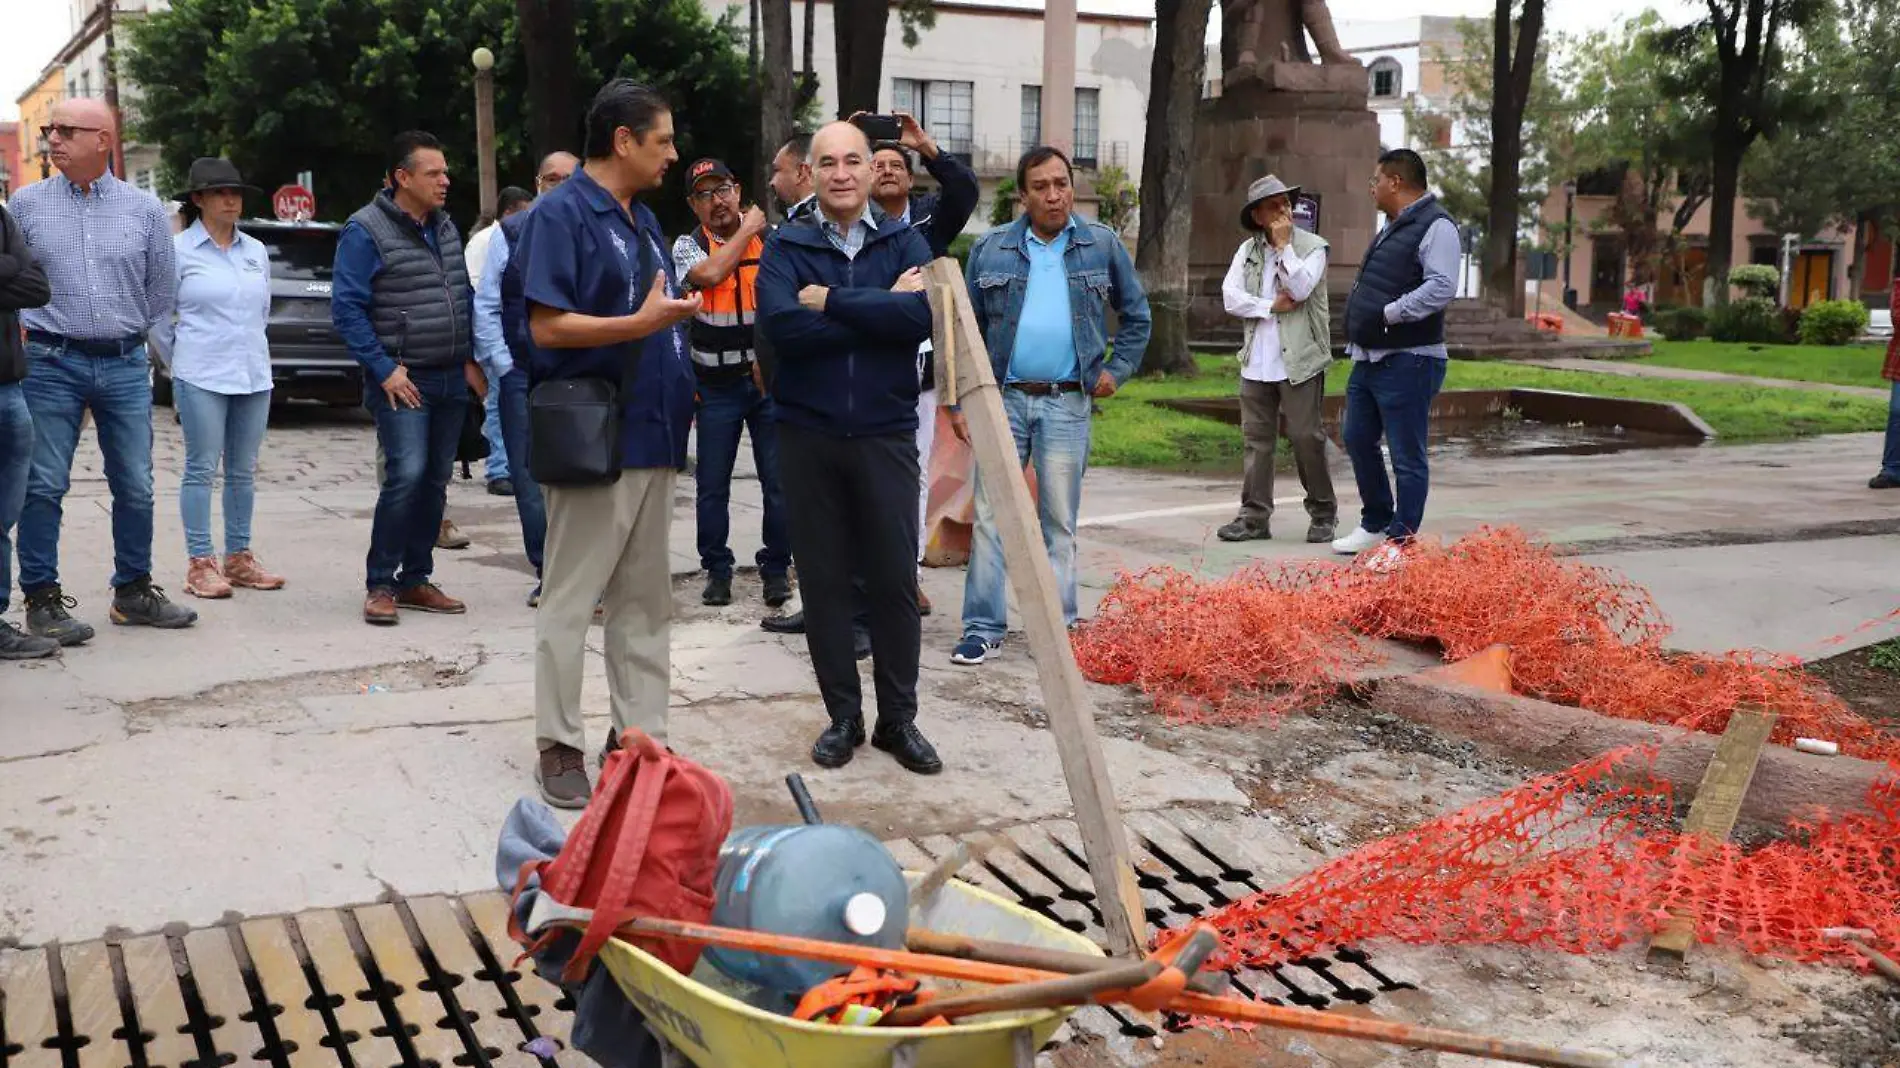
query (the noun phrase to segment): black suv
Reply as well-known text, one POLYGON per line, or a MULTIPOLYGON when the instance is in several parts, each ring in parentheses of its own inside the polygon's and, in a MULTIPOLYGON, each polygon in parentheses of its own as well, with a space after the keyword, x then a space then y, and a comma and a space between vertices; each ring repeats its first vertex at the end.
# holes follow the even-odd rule
MULTIPOLYGON (((264 244, 270 258, 272 304, 266 331, 273 378, 273 404, 293 399, 307 399, 342 405, 362 404, 362 371, 331 324, 331 275, 341 225, 321 223, 290 223, 257 219, 240 221, 239 229, 264 244)), ((171 353, 152 345, 153 401, 166 406, 172 405, 171 353)))

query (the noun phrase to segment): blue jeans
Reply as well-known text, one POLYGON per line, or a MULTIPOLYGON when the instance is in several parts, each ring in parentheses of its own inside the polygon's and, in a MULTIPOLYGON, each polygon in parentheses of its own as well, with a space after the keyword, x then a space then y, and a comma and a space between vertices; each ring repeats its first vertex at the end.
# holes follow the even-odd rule
POLYGON ((1400 351, 1377 362, 1355 361, 1348 383, 1342 437, 1353 468, 1362 504, 1361 528, 1395 538, 1409 538, 1421 528, 1429 486, 1427 434, 1430 405, 1445 381, 1447 360, 1400 351), (1380 447, 1382 437, 1390 453, 1397 494, 1396 505, 1380 447))
POLYGON ((529 380, 525 369, 515 368, 508 372, 489 392, 489 397, 495 399, 506 456, 506 469, 511 473, 515 500, 527 558, 534 568, 538 580, 542 570, 547 527, 546 505, 542 490, 531 474, 529 456, 529 380))
POLYGON ((365 406, 375 420, 379 442, 385 453, 384 479, 374 513, 370 547, 366 562, 368 588, 402 591, 431 582, 434 549, 446 505, 446 491, 451 478, 470 392, 460 367, 452 369, 409 369, 409 377, 422 398, 419 408, 392 407, 379 382, 365 383, 365 406))
POLYGON ((1896 381, 1892 386, 1888 418, 1883 451, 1881 473, 1893 480, 1900 481, 1900 381, 1896 381))
MULTIPOLYGON (((1001 391, 1020 463, 1033 463, 1037 479, 1037 502, 1044 543, 1060 592, 1065 622, 1073 624, 1077 617, 1077 577, 1075 539, 1081 491, 1090 446, 1092 401, 1087 393, 1071 392, 1047 396, 1034 396, 1006 387, 1001 391)), ((980 472, 975 480, 976 516, 962 612, 964 633, 997 642, 1005 635, 1007 620, 1007 576, 999 534, 980 472)))
POLYGON ((484 400, 483 435, 489 447, 485 470, 486 481, 491 482, 510 478, 511 466, 506 447, 505 431, 502 426, 500 410, 500 391, 492 382, 484 400))
POLYGON ((696 468, 697 544, 702 567, 709 575, 730 577, 736 560, 728 545, 730 485, 743 429, 751 435, 753 455, 763 497, 763 544, 754 561, 764 575, 785 575, 791 563, 790 538, 785 516, 785 502, 778 471, 778 434, 773 402, 747 376, 729 384, 713 385, 701 381, 697 389, 697 457, 696 468))
POLYGON ((119 356, 86 356, 65 348, 30 342, 26 345, 29 370, 23 389, 35 432, 35 444, 17 539, 21 593, 31 595, 60 585, 58 550, 64 498, 70 486, 71 470, 85 413, 91 411, 98 436, 107 484, 112 496, 111 523, 114 545, 114 572, 110 584, 116 589, 150 576, 154 517, 150 372, 145 346, 137 344, 119 356))
POLYGON ((10 601, 13 556, 12 531, 19 520, 24 503, 34 444, 33 426, 21 383, 0 384, 0 613, 5 613, 10 601))
POLYGON ((179 501, 188 555, 194 559, 216 555, 211 529, 212 489, 221 466, 223 478, 224 552, 229 555, 250 549, 256 463, 269 420, 271 391, 226 395, 206 390, 179 379, 174 382, 175 402, 184 434, 186 457, 179 501))

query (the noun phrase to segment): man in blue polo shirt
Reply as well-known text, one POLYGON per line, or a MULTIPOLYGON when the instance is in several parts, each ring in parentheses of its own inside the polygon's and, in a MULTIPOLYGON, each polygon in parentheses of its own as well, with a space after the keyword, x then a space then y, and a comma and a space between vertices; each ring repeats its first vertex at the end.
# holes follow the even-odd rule
POLYGON ((541 602, 536 625, 536 729, 539 754, 536 776, 543 798, 556 807, 583 808, 592 794, 585 768, 581 692, 588 626, 599 601, 605 621, 604 653, 613 721, 609 749, 622 729, 637 728, 664 742, 670 677, 669 645, 672 604, 668 544, 675 480, 685 464, 695 382, 683 327, 701 307, 698 295, 681 297, 655 216, 632 198, 659 188, 668 166, 678 159, 670 109, 658 92, 627 79, 615 79, 600 90, 586 116, 586 163, 567 181, 545 195, 528 216, 515 252, 529 314, 531 381, 591 377, 621 383, 628 361, 637 361, 637 389, 623 395, 621 458, 625 470, 611 486, 544 485, 547 519, 541 602))

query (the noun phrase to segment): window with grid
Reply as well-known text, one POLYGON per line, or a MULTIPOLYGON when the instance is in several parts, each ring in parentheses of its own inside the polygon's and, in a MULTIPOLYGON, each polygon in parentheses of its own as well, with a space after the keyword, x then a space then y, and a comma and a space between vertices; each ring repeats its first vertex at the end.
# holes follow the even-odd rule
POLYGON ((1399 97, 1402 91, 1402 70, 1397 61, 1387 57, 1381 57, 1372 64, 1369 72, 1371 96, 1376 99, 1393 99, 1399 97))
POLYGON ((1023 85, 1021 92, 1021 128, 1020 135, 1022 150, 1026 152, 1030 148, 1041 143, 1041 124, 1040 105, 1041 87, 1037 85, 1023 85))
POLYGON ((929 81, 896 77, 893 81, 892 110, 914 114, 945 151, 968 158, 972 150, 974 82, 960 81, 929 81))
POLYGON ((1074 161, 1077 166, 1091 168, 1097 165, 1098 153, 1099 127, 1099 88, 1078 88, 1075 92, 1075 117, 1073 137, 1074 161))

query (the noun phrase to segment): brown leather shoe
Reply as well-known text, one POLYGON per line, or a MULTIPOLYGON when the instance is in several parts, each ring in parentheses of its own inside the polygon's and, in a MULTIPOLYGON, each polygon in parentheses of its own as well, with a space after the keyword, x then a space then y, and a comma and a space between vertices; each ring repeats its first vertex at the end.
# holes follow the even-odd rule
POLYGON ((251 551, 246 550, 227 555, 224 564, 224 576, 232 586, 266 591, 283 589, 285 579, 262 568, 256 561, 251 551))
POLYGON ((400 623, 395 592, 385 588, 378 588, 369 591, 364 604, 363 617, 366 623, 379 626, 393 626, 400 623))
POLYGON ((396 604, 401 608, 439 614, 462 614, 466 612, 466 604, 443 593, 433 582, 401 591, 396 597, 396 604))
POLYGON ((197 557, 190 559, 187 578, 183 587, 186 593, 204 599, 223 599, 232 596, 232 585, 220 572, 216 559, 212 557, 197 557))
POLYGON ((470 547, 471 541, 453 522, 445 518, 442 523, 436 543, 436 547, 445 550, 462 550, 470 547))

